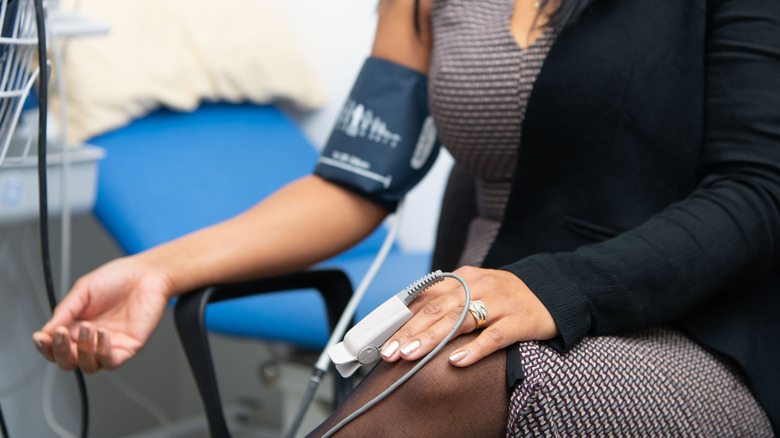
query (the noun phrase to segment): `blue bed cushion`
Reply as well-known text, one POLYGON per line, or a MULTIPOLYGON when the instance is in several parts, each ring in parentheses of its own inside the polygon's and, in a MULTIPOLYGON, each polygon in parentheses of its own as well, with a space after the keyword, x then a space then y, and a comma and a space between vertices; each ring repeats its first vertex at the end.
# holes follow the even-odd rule
MULTIPOLYGON (((233 216, 247 209, 285 184, 311 172, 318 154, 293 121, 276 107, 248 104, 206 103, 192 113, 184 113, 161 109, 133 122, 125 127, 94 138, 89 143, 106 149, 106 157, 99 163, 97 200, 94 213, 126 253, 133 254, 233 216)), ((322 347, 327 339, 326 313, 320 297, 314 290, 267 294, 210 305, 207 314, 207 324, 210 330, 226 334, 281 341, 309 347, 322 347)), ((425 274, 429 264, 429 255, 407 255, 396 247, 392 251, 361 306, 358 317, 362 316, 396 292, 425 274)), ((327 263, 345 269, 356 289, 387 233, 381 228, 355 248, 327 263)))
MULTIPOLYGON (((93 138, 89 143, 106 149, 106 156, 99 164, 97 197, 94 212, 127 254, 133 254, 233 216, 247 209, 283 185, 312 172, 318 153, 291 119, 275 107, 249 104, 205 103, 194 112, 186 113, 161 109, 133 122, 127 126, 93 138)), ((358 250, 373 251, 381 245, 382 233, 377 234, 366 240, 358 250)))

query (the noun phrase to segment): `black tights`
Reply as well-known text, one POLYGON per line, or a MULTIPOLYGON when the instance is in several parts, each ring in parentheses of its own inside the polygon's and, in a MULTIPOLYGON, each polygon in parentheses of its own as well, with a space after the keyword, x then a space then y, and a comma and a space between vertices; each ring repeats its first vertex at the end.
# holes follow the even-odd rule
MULTIPOLYGON (((501 350, 468 367, 460 368, 451 365, 448 360, 449 354, 472 338, 474 334, 456 337, 410 379, 382 401, 343 427, 335 436, 342 437, 382 437, 386 436, 433 437, 441 436, 454 437, 505 437, 509 398, 505 383, 506 352, 501 350)), ((308 436, 318 437, 325 433, 344 418, 364 405, 404 375, 415 364, 403 361, 391 364, 382 362, 361 382, 350 396, 325 422, 308 436)))

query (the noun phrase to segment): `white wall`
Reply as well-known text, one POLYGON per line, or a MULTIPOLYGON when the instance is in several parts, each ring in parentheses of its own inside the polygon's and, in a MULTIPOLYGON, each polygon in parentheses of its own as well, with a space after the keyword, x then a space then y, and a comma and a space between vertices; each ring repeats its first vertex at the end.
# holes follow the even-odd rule
MULTIPOLYGON (((322 1, 304 0, 274 0, 293 31, 298 36, 302 48, 311 60, 313 67, 320 75, 327 100, 325 107, 312 114, 300 114, 296 116, 311 141, 320 148, 325 143, 333 122, 352 85, 364 60, 370 53, 377 18, 376 11, 378 1, 355 0, 322 1)), ((428 176, 406 198, 406 209, 399 237, 399 244, 408 251, 429 251, 433 247, 442 189, 452 162, 451 156, 444 151, 428 176)))

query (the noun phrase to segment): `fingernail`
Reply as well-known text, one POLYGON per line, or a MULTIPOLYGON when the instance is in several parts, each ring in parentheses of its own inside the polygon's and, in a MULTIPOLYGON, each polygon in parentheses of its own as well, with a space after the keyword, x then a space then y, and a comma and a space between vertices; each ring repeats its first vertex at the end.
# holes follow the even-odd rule
POLYGON ((55 332, 53 337, 53 341, 55 345, 60 345, 62 344, 64 340, 64 336, 61 332, 57 331, 58 332, 55 332))
POLYGON ((42 350, 43 348, 43 343, 38 340, 34 338, 33 339, 34 344, 37 349, 42 350))
POLYGON ((80 327, 79 336, 79 340, 80 342, 84 342, 88 341, 89 337, 89 328, 86 326, 82 326, 80 327))
POLYGON ((460 362, 468 356, 468 352, 465 350, 459 350, 454 352, 449 356, 449 360, 454 363, 460 362))
POLYGON ((386 347, 382 348, 381 352, 382 356, 389 358, 391 356, 395 353, 399 346, 399 345, 398 341, 391 341, 386 347))
POLYGON ((419 340, 415 340, 408 343, 401 348, 401 353, 405 355, 409 355, 410 354, 420 347, 421 344, 419 340))
POLYGON ((103 329, 99 329, 98 332, 98 337, 97 341, 99 345, 103 345, 105 341, 105 333, 103 329))

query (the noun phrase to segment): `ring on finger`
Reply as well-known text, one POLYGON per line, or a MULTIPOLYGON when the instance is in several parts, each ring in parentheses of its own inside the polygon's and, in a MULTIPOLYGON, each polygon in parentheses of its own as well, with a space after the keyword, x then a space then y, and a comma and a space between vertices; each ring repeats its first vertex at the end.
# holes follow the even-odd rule
MULTIPOLYGON (((486 327, 487 322, 488 310, 482 301, 478 300, 474 300, 470 302, 468 309, 471 314, 474 318, 476 322, 476 328, 478 329, 486 327)), ((463 305, 459 306, 463 308, 463 305)))

